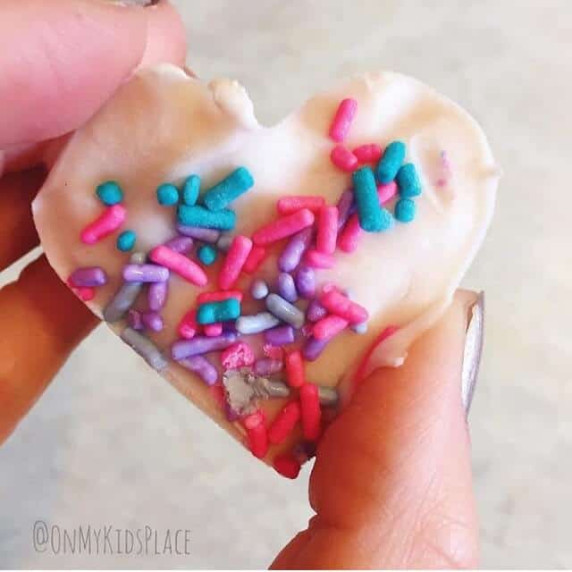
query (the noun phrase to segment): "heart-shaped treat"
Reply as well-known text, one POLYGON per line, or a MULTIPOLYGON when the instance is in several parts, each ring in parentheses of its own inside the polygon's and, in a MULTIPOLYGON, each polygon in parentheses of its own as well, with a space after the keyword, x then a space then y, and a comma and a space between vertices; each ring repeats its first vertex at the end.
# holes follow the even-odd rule
POLYGON ((48 258, 62 279, 128 344, 189 399, 283 475, 295 478, 323 431, 350 393, 352 386, 376 367, 401 365, 411 342, 443 313, 482 240, 493 212, 499 173, 485 137, 476 122, 459 107, 414 79, 391 73, 369 74, 313 99, 274 128, 259 126, 245 90, 235 82, 221 79, 207 86, 176 68, 163 66, 139 73, 68 143, 35 203, 35 220, 48 258))

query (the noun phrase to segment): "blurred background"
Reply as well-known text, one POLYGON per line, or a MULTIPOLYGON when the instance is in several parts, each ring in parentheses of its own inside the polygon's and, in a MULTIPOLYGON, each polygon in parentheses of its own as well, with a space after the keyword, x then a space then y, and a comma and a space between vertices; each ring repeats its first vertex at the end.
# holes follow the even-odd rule
MULTIPOLYGON (((571 387, 572 345, 570 340, 572 257, 570 158, 572 125, 572 6, 569 0, 352 0, 242 0, 175 0, 188 27, 190 66, 206 80, 220 76, 236 78, 248 88, 263 123, 275 122, 314 92, 357 72, 387 68, 416 76, 466 107, 483 125, 504 172, 496 217, 485 244, 464 283, 468 287, 487 291, 486 344, 483 367, 470 419, 476 489, 482 526, 482 566, 506 568, 572 568, 569 515, 572 504, 572 402, 571 387)), ((11 567, 133 567, 228 568, 266 567, 294 532, 304 527, 311 515, 306 498, 308 467, 295 483, 281 478, 254 460, 129 352, 102 327, 76 353, 17 432, 0 451, 0 565, 11 567), (39 519, 71 528, 78 525, 191 529, 190 557, 56 557, 34 553, 31 540, 33 522, 39 519)), ((1 281, 12 279, 20 268, 14 268, 1 281)))

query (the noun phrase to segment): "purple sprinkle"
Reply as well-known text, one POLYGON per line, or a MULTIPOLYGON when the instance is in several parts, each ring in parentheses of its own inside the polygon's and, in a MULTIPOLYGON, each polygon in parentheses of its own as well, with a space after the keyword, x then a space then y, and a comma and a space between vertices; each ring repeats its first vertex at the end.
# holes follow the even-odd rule
POLYGON ((328 312, 320 303, 316 298, 310 302, 306 314, 307 319, 311 322, 316 322, 323 318, 327 316, 328 312))
POLYGON ((179 236, 172 239, 165 243, 165 246, 178 253, 183 254, 188 254, 191 250, 193 246, 193 238, 186 236, 179 236))
POLYGON ((295 280, 297 290, 301 297, 305 299, 312 299, 316 293, 316 286, 315 273, 312 268, 303 266, 298 269, 295 280))
POLYGON ((156 282, 150 284, 148 290, 148 301, 149 309, 154 312, 160 311, 165 305, 168 293, 168 282, 156 282))
POLYGON ((277 286, 278 292, 283 298, 292 303, 296 302, 298 299, 298 293, 296 289, 296 285, 292 276, 292 275, 285 272, 281 272, 278 277, 277 286))
POLYGON ((273 346, 282 346, 291 343, 293 343, 295 338, 294 329, 290 326, 284 325, 286 326, 279 326, 266 331, 264 335, 265 341, 273 346))
POLYGON ((178 361, 182 366, 196 374, 209 386, 216 384, 218 377, 218 371, 214 365, 204 357, 199 355, 178 361))
POLYGON ((257 360, 254 365, 254 372, 258 375, 265 376, 274 374, 282 371, 283 367, 283 361, 269 358, 262 358, 264 359, 257 360))
POLYGON ((351 213, 351 209, 354 201, 354 194, 352 189, 348 189, 342 194, 337 204, 338 212, 338 231, 340 231, 344 226, 351 213))
POLYGON ((88 267, 84 268, 79 268, 73 272, 70 278, 70 282, 77 287, 96 287, 105 285, 107 283, 108 279, 106 272, 100 267, 88 267))
POLYGON ((225 407, 224 407, 227 420, 232 422, 237 420, 240 418, 240 414, 233 409, 228 403, 225 403, 225 407))
POLYGON ((307 341, 302 350, 302 354, 305 359, 309 361, 314 361, 320 356, 322 352, 328 344, 328 340, 319 340, 311 336, 307 341))
POLYGON ((129 264, 124 267, 123 273, 123 277, 126 282, 144 282, 148 283, 159 282, 166 282, 169 278, 169 270, 161 266, 150 264, 144 264, 140 265, 134 264, 129 264))
POLYGON ((278 262, 279 269, 283 272, 291 272, 297 267, 300 262, 305 251, 309 248, 313 232, 312 228, 307 228, 296 234, 292 237, 280 255, 278 262))
POLYGON ((143 325, 141 315, 139 311, 131 309, 128 313, 127 320, 129 326, 134 330, 139 331, 143 329, 143 325))
POLYGON ((156 312, 149 312, 141 315, 142 325, 147 329, 154 332, 158 332, 162 331, 164 327, 164 323, 161 315, 156 312))
POLYGON ((213 243, 213 244, 217 242, 220 236, 220 232, 214 229, 203 228, 187 226, 183 225, 177 225, 177 229, 179 233, 185 236, 193 238, 204 242, 213 243))
POLYGON ((228 332, 216 337, 206 337, 202 336, 196 337, 190 340, 180 340, 174 343, 171 348, 172 358, 177 361, 187 358, 212 352, 224 350, 236 341, 238 335, 228 332))

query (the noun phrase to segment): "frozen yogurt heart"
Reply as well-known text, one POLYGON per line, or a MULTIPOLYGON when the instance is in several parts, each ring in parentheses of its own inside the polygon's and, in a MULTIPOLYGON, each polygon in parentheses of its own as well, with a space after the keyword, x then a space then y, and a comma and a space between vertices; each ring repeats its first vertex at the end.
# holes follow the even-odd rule
POLYGON ((60 276, 118 335, 189 399, 281 473, 293 478, 354 384, 376 367, 401 365, 413 340, 442 314, 481 243, 493 212, 499 173, 483 131, 465 111, 416 80, 392 73, 369 74, 313 99, 274 128, 259 126, 245 90, 234 81, 222 80, 205 85, 176 68, 165 66, 139 73, 68 143, 34 205, 35 220, 48 258, 60 276))

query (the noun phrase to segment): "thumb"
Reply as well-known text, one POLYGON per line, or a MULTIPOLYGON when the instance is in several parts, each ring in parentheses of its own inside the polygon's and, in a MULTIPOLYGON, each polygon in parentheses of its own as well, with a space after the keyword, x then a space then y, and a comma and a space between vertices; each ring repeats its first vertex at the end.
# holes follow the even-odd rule
POLYGON ((477 301, 476 294, 457 293, 452 305, 438 324, 415 343, 404 366, 400 368, 379 370, 362 382, 347 408, 325 433, 319 447, 310 485, 310 501, 316 513, 307 530, 299 534, 283 551, 274 563, 274 567, 301 568, 442 568, 475 566, 478 552, 477 525, 471 479, 470 446, 461 391, 461 375, 469 311, 477 301))

